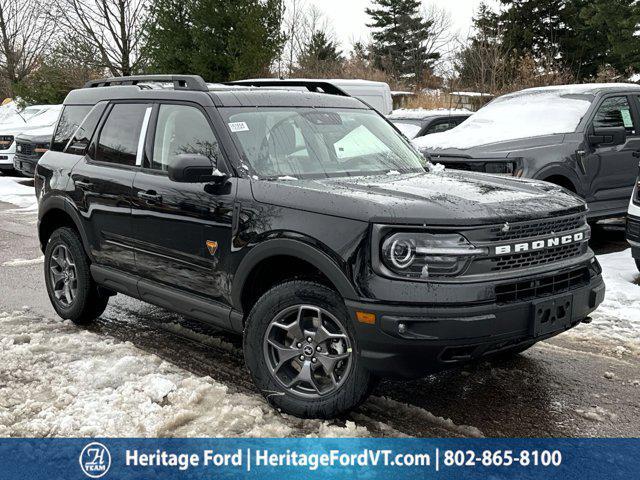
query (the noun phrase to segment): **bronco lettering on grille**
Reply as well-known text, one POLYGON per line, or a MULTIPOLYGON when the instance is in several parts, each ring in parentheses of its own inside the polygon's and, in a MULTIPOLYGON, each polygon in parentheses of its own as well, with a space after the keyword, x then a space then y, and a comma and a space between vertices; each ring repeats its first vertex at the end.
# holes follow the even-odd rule
POLYGON ((574 234, 548 238, 543 240, 505 245, 495 247, 495 255, 507 255, 507 254, 541 250, 579 242, 585 240, 585 232, 579 232, 574 234))

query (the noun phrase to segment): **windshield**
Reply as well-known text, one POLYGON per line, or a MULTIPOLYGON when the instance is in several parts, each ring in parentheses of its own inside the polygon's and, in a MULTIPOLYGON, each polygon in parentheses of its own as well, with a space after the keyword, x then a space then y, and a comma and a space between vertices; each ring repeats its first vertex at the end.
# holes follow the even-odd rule
POLYGON ((445 132, 422 137, 415 140, 414 144, 420 148, 465 148, 497 142, 547 135, 574 132, 589 108, 593 97, 589 95, 559 89, 532 89, 500 97, 483 108, 457 127, 445 132))
POLYGON ((360 110, 289 107, 285 108, 225 108, 221 111, 239 148, 255 173, 261 178, 283 178, 290 179, 337 176, 356 176, 386 173, 424 171, 425 160, 378 114, 369 110, 360 110))
POLYGON ((412 139, 416 137, 422 128, 421 121, 417 120, 405 119, 389 119, 407 138, 412 139))
POLYGON ((31 127, 42 126, 50 126, 56 123, 58 119, 60 112, 62 109, 62 105, 54 105, 35 114, 29 117, 27 121, 27 125, 31 127))

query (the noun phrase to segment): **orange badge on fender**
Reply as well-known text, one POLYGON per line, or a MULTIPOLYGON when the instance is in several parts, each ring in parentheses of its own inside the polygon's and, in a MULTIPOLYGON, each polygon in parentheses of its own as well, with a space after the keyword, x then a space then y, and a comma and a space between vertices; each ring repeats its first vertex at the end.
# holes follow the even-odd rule
POLYGON ((215 255, 216 252, 218 247, 218 242, 209 240, 207 240, 206 243, 207 248, 211 256, 215 255))

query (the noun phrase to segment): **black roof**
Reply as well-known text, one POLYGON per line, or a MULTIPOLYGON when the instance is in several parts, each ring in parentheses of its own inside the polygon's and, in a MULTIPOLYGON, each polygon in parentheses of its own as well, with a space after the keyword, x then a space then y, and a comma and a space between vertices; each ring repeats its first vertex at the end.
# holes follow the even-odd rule
POLYGON ((105 100, 171 100, 194 101, 206 106, 235 107, 269 107, 282 106, 344 108, 352 108, 369 109, 363 102, 347 95, 339 88, 331 89, 328 83, 323 88, 322 82, 274 81, 260 84, 248 83, 218 84, 206 84, 199 76, 177 75, 151 75, 145 76, 107 78, 87 82, 84 88, 71 91, 64 100, 64 105, 92 105, 105 100), (301 86, 307 87, 307 90, 300 90, 301 86), (327 93, 316 93, 322 91, 327 93))

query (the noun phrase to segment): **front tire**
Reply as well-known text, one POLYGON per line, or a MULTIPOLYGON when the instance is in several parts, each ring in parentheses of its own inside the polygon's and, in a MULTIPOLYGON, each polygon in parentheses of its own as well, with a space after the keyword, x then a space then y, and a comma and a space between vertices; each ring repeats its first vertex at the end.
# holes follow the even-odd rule
POLYGON ((638 270, 640 273, 640 259, 635 259, 635 262, 638 270))
POLYGON ((89 261, 77 232, 70 228, 65 227, 55 230, 49 239, 45 251, 44 273, 47 290, 51 302, 58 315, 64 319, 68 319, 79 325, 89 324, 101 315, 106 308, 109 297, 103 294, 93 280, 90 273, 89 261))
POLYGON ((368 396, 374 384, 372 375, 360 365, 354 329, 343 301, 337 293, 323 285, 308 281, 291 281, 279 285, 266 292, 257 302, 249 314, 245 330, 244 351, 246 362, 255 383, 269 402, 281 411, 303 418, 332 418, 357 406, 368 396))

